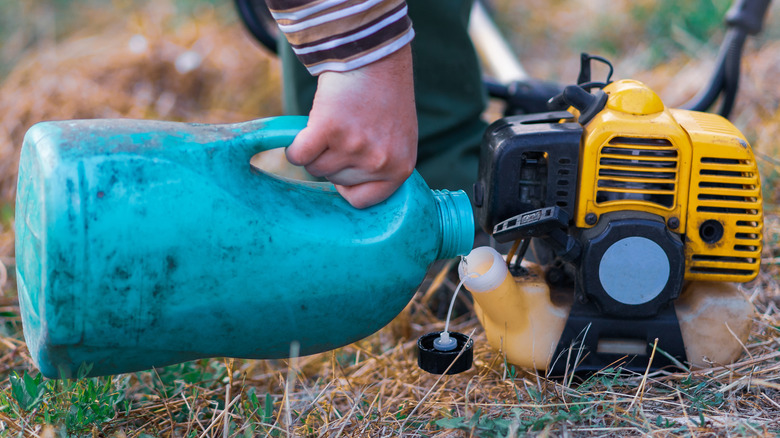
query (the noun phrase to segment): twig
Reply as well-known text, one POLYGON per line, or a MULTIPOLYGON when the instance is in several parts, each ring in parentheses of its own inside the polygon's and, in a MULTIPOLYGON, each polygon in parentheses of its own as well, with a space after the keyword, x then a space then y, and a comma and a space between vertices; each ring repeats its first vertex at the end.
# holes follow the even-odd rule
POLYGON ((751 383, 754 385, 774 389, 780 391, 780 384, 779 384, 761 379, 751 379, 751 383))
POLYGON ((693 430, 691 426, 691 422, 686 411, 683 399, 682 400, 682 395, 678 388, 675 388, 681 408, 685 423, 688 428, 690 432, 692 437, 696 437, 693 430))
MULTIPOLYGON (((571 373, 567 382, 566 387, 570 388, 574 378, 577 367, 580 363, 581 356, 584 349, 584 344, 587 337, 588 332, 591 327, 591 323, 588 323, 582 334, 581 348, 578 348, 576 358, 575 356, 574 368, 572 368, 571 373)), ((566 368, 568 372, 569 363, 567 358, 567 364, 566 368)))
POLYGON ((285 392, 283 401, 285 416, 285 424, 287 436, 292 436, 290 429, 292 426, 292 412, 291 408, 290 395, 294 386, 294 380, 297 373, 297 362, 300 350, 300 346, 297 341, 293 341, 290 345, 290 355, 287 376, 285 383, 285 392))
POLYGON ((319 400, 325 392, 328 388, 329 389, 333 382, 333 380, 332 380, 328 382, 328 383, 314 398, 306 407, 306 408, 301 411, 301 413, 296 420, 296 422, 302 418, 303 414, 304 413, 308 411, 315 406, 315 405, 319 400))
MULTIPOLYGON (((697 374, 702 375, 707 375, 722 370, 726 370, 727 373, 734 372, 742 368, 754 365, 759 362, 768 363, 769 359, 780 357, 780 351, 753 359, 728 365, 721 365, 706 369, 693 371, 697 374)), ((713 378, 718 378, 717 376, 713 378)))
POLYGON ((637 399, 643 397, 644 389, 647 379, 654 357, 657 347, 658 342, 658 338, 655 338, 652 351, 650 357, 648 361, 647 367, 636 393, 634 397, 627 410, 631 411, 637 399))
POLYGON ((210 430, 216 425, 217 425, 220 420, 227 421, 226 416, 227 418, 226 412, 227 413, 232 405, 241 398, 241 394, 237 394, 229 403, 227 403, 225 407, 219 414, 214 417, 209 425, 198 438, 205 438, 210 430))
POLYGON ((162 394, 163 394, 163 398, 161 401, 163 404, 169 420, 171 425, 175 424, 174 423, 173 416, 171 411, 168 405, 168 399, 167 392, 165 389, 165 385, 160 376, 156 368, 152 368, 155 375, 160 382, 162 394))
MULTIPOLYGON (((183 392, 180 394, 187 408, 190 413, 191 418, 194 418, 195 422, 197 423, 201 430, 205 429, 203 425, 198 418, 197 414, 192 408, 189 404, 185 397, 183 392)), ((183 436, 188 436, 192 425, 192 421, 188 422, 188 427, 183 436)))
MULTIPOLYGON (((365 417, 369 419, 366 423, 361 430, 360 435, 361 436, 366 436, 365 431, 369 424, 370 423, 370 419, 371 411, 375 403, 379 400, 381 394, 377 394, 377 395, 372 401, 370 405, 368 406, 365 417)), ((361 397, 362 399, 362 394, 361 397)))
POLYGON ((341 434, 346 426, 350 417, 354 414, 354 412, 363 396, 362 391, 355 399, 351 408, 347 415, 341 419, 342 424, 335 436, 337 437, 341 436, 341 434))
MULTIPOLYGON (((226 386, 225 400, 227 403, 231 396, 230 392, 233 384, 233 373, 234 359, 230 358, 226 366, 226 370, 228 374, 228 383, 226 386)), ((229 405, 226 406, 223 412, 225 413, 223 421, 223 438, 228 438, 229 432, 229 421, 227 413, 229 409, 229 405)))
POLYGON ((780 404, 779 404, 770 397, 766 395, 767 394, 762 392, 761 395, 764 398, 777 408, 780 410, 780 404))

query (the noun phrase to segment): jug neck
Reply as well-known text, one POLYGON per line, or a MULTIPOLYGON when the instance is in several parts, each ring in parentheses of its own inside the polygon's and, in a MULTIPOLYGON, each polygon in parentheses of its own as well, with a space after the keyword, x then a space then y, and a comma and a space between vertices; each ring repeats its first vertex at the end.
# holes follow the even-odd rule
POLYGON ((468 254, 472 249, 475 231, 475 225, 473 213, 470 201, 464 191, 451 192, 447 190, 432 190, 439 218, 441 238, 437 259, 445 259, 468 254))

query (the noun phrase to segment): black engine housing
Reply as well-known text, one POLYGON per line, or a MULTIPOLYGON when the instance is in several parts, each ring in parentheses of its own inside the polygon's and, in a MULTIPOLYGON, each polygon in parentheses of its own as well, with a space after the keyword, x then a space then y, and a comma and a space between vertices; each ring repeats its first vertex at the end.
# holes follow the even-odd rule
POLYGON ((478 179, 474 186, 474 203, 477 219, 480 225, 488 234, 492 234, 495 225, 515 215, 540 208, 557 206, 566 212, 569 218, 573 217, 577 186, 579 150, 583 127, 574 121, 571 113, 564 111, 507 117, 494 122, 486 131, 482 144, 478 179))

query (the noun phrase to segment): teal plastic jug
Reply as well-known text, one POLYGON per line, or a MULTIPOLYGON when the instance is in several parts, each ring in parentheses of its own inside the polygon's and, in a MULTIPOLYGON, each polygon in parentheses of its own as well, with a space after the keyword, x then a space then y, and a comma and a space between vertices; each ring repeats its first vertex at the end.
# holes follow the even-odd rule
POLYGON ((25 339, 33 359, 45 377, 73 377, 82 365, 93 376, 136 371, 204 357, 287 358, 292 342, 299 342, 301 356, 333 349, 368 336, 390 322, 409 302, 432 260, 469 253, 475 231, 470 204, 464 192, 431 191, 416 172, 387 201, 361 211, 352 207, 328 184, 286 180, 251 167, 250 158, 258 152, 289 145, 306 123, 305 117, 280 117, 228 125, 210 125, 131 120, 87 120, 38 123, 27 132, 21 154, 16 209, 16 248, 18 289, 25 339))

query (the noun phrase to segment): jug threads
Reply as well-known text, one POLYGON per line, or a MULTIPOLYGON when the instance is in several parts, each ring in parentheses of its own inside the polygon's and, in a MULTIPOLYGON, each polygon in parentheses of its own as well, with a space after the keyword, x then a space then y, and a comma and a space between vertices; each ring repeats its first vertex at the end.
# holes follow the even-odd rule
POLYGON ((439 221, 442 241, 439 250, 438 259, 452 258, 460 254, 468 254, 472 247, 474 236, 474 220, 470 201, 463 191, 453 192, 446 190, 432 190, 434 199, 439 213, 439 221))

